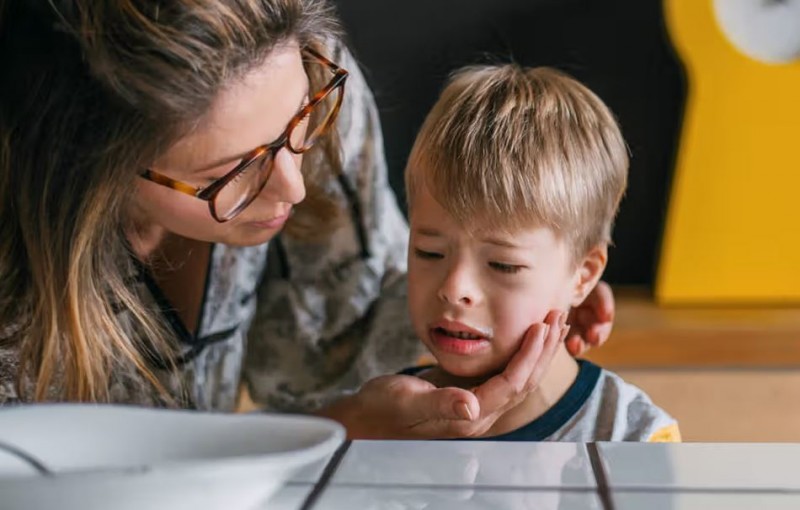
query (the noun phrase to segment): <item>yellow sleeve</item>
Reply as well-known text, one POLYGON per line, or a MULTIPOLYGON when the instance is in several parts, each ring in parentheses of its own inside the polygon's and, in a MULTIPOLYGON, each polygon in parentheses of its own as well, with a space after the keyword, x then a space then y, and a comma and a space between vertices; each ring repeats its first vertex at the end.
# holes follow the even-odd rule
POLYGON ((655 431, 648 439, 648 442, 681 442, 682 440, 680 431, 677 423, 673 423, 655 431))

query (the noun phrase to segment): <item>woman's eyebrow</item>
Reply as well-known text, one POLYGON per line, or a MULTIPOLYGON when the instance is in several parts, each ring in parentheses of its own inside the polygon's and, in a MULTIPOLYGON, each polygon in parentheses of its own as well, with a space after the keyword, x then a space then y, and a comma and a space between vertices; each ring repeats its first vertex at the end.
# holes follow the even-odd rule
MULTIPOLYGON (((250 154, 258 148, 272 142, 267 142, 267 143, 257 146, 236 155, 222 157, 202 167, 195 170, 190 173, 201 173, 229 163, 240 161, 250 154)), ((305 87, 305 94, 303 95, 299 105, 292 116, 289 120, 284 128, 284 131, 288 127, 288 123, 305 107, 308 102, 309 87, 305 87)))

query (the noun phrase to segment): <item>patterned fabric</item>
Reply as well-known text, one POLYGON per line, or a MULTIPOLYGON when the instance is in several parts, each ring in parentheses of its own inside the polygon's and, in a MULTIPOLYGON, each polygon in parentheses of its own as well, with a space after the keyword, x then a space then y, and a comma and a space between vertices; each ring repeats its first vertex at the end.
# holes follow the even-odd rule
MULTIPOLYGON (((392 373, 416 361, 423 347, 414 337, 407 317, 405 278, 408 229, 388 182, 376 104, 352 55, 342 46, 334 47, 329 57, 351 73, 338 123, 342 143, 345 176, 330 184, 349 220, 334 232, 328 243, 301 242, 280 236, 264 246, 234 247, 218 244, 213 247, 198 333, 194 337, 183 326, 144 267, 132 262, 131 280, 146 303, 164 314, 180 341, 181 353, 178 373, 160 370, 156 373, 180 406, 206 410, 233 411, 243 376, 254 400, 274 410, 307 411, 358 387, 364 381, 379 374, 392 373), (351 187, 361 215, 350 214, 354 209, 344 187, 351 187), (362 246, 358 233, 359 224, 366 234, 366 246, 362 246)), ((132 371, 118 370, 110 386, 113 402, 158 406, 168 404, 132 371)), ((13 383, 17 364, 16 349, 3 343, 0 335, 0 404, 18 401, 13 383)), ((125 311, 119 319, 126 323, 125 311)))
MULTIPOLYGON (((425 349, 413 334, 407 311, 406 296, 406 265, 408 228, 389 186, 377 109, 372 96, 352 57, 342 54, 336 56, 343 67, 351 71, 345 100, 350 106, 342 111, 339 118, 347 180, 356 190, 363 215, 336 231, 325 245, 284 238, 272 245, 265 284, 259 287, 258 308, 250 334, 245 376, 252 398, 271 409, 298 411, 316 408, 337 395, 357 388, 360 383, 380 374, 393 373, 415 361, 425 349), (359 220, 365 230, 367 246, 360 246, 357 229, 359 220)), ((337 191, 343 207, 349 207, 341 185, 337 191)))

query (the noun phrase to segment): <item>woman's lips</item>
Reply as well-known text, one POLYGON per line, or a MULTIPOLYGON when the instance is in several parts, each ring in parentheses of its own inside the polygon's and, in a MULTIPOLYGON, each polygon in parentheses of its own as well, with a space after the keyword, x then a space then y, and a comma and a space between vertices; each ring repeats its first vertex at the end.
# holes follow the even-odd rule
POLYGON ((286 214, 279 216, 273 218, 268 220, 262 221, 250 222, 250 226, 251 225, 257 228, 266 229, 277 229, 282 227, 286 222, 291 215, 287 212, 286 214))

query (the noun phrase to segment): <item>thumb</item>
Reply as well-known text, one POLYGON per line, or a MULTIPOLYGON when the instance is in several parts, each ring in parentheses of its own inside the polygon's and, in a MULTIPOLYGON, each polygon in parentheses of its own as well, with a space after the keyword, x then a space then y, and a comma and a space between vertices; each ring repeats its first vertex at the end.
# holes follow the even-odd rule
POLYGON ((412 408, 415 412, 408 413, 415 417, 415 423, 430 421, 453 420, 464 420, 471 421, 480 415, 480 408, 477 397, 468 390, 454 387, 424 389, 411 403, 412 408))

